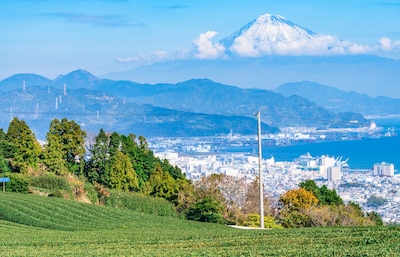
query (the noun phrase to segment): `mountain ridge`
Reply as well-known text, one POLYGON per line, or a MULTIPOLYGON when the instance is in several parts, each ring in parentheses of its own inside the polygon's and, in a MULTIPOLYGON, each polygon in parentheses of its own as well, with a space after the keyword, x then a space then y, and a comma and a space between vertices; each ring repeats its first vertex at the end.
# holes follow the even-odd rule
MULTIPOLYGON (((128 81, 116 81, 105 79, 99 79, 85 71, 79 70, 70 73, 62 77, 65 84, 60 85, 60 79, 53 80, 51 85, 30 86, 30 80, 26 77, 26 88, 13 90, 5 93, 0 102, 0 108, 5 113, 16 114, 37 123, 48 125, 50 116, 60 118, 64 115, 76 120, 91 130, 102 127, 108 130, 122 130, 126 132, 131 130, 154 136, 176 136, 228 134, 231 130, 241 134, 255 133, 253 128, 255 120, 254 114, 257 110, 261 111, 264 131, 274 132, 278 131, 277 127, 310 125, 310 119, 316 127, 355 126, 348 121, 355 119, 359 121, 358 126, 370 124, 361 114, 333 113, 301 97, 287 97, 267 90, 257 89, 245 89, 220 83, 207 79, 194 79, 174 84, 159 83, 154 85, 148 84, 140 84, 128 81)), ((9 121, 8 115, 3 118, 3 125, 9 121)), ((0 91, 4 88, 0 80, 0 91)), ((38 131, 47 131, 43 127, 38 131)), ((18 80, 14 83, 20 84, 18 80)))
POLYGON ((313 82, 307 81, 300 82, 285 83, 274 89, 271 91, 288 96, 295 94, 307 99, 334 112, 353 111, 362 113, 367 116, 376 115, 385 116, 400 113, 400 99, 380 96, 374 98, 366 94, 361 94, 354 91, 346 91, 340 90, 334 87, 328 86, 313 82))
POLYGON ((194 78, 207 78, 225 84, 235 85, 244 88, 257 88, 271 90, 282 84, 292 81, 312 81, 327 85, 333 85, 342 90, 351 90, 367 94, 374 97, 379 96, 387 96, 400 98, 400 92, 392 90, 397 87, 400 80, 400 61, 372 55, 354 55, 352 56, 308 56, 304 57, 294 56, 273 56, 254 58, 236 58, 209 60, 179 60, 138 67, 126 71, 107 74, 101 77, 116 80, 128 80, 143 84, 170 83, 176 83, 194 78))

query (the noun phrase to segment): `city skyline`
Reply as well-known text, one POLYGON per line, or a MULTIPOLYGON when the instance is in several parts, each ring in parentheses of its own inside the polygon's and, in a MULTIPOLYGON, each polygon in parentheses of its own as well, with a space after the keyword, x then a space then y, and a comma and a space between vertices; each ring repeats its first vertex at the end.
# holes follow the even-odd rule
POLYGON ((170 60, 199 58, 199 51, 230 35, 246 23, 266 13, 281 15, 293 22, 312 31, 350 42, 358 47, 368 49, 380 44, 379 51, 371 50, 362 53, 373 54, 398 59, 400 50, 400 30, 397 25, 399 20, 400 2, 396 1, 296 1, 236 1, 168 1, 109 0, 93 1, 25 1, 0 1, 0 7, 2 39, 0 80, 17 73, 34 73, 53 78, 73 70, 82 68, 90 71, 96 75, 102 75, 112 72, 128 70, 138 66, 170 60))

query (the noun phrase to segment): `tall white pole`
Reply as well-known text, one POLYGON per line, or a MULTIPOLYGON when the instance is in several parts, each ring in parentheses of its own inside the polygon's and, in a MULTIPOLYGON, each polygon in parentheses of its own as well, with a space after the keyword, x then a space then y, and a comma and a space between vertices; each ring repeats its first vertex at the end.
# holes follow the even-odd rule
POLYGON ((259 174, 259 188, 260 208, 260 228, 264 228, 264 203, 263 185, 263 174, 261 165, 262 159, 262 149, 261 130, 261 124, 260 111, 257 111, 258 127, 258 154, 259 174))

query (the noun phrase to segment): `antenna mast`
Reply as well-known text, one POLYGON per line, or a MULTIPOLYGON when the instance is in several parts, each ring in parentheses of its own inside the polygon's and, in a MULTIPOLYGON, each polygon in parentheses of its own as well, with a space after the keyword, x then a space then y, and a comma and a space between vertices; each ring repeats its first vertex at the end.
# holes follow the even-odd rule
POLYGON ((258 155, 259 175, 259 186, 260 214, 260 228, 264 228, 264 202, 263 183, 263 173, 261 165, 262 159, 262 151, 261 128, 261 124, 260 111, 257 111, 258 129, 258 155))

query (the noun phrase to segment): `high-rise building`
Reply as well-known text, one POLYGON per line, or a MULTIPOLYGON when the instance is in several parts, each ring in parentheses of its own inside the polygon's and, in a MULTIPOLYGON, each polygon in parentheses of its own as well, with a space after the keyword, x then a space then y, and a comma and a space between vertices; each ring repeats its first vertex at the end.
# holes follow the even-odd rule
POLYGON ((338 166, 327 167, 327 180, 332 181, 336 181, 341 179, 341 168, 342 167, 338 166))
POLYGON ((389 164, 384 162, 380 163, 378 163, 374 164, 373 175, 376 176, 386 176, 393 177, 394 175, 394 166, 393 164, 389 164))

